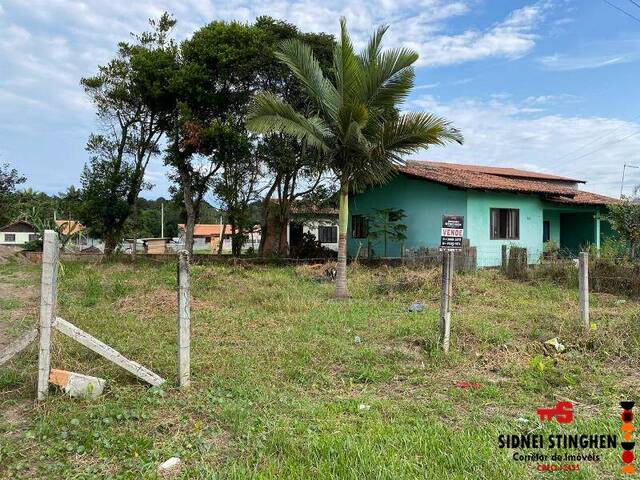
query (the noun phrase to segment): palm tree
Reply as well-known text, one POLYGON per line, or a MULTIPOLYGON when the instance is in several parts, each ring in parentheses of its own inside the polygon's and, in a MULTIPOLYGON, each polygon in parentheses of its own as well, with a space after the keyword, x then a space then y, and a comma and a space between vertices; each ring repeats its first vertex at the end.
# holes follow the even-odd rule
POLYGON ((462 143, 462 136, 449 122, 432 114, 420 113, 399 113, 398 107, 408 95, 414 85, 414 72, 412 65, 418 58, 418 54, 410 49, 403 48, 381 51, 381 41, 388 27, 379 27, 365 49, 359 54, 355 52, 346 27, 346 19, 340 18, 341 37, 334 49, 331 78, 324 74, 310 47, 296 39, 283 41, 279 46, 277 58, 286 64, 305 89, 308 96, 317 108, 313 116, 305 116, 269 92, 258 93, 252 103, 247 119, 248 128, 259 133, 280 132, 294 136, 322 153, 340 182, 339 229, 339 242, 336 287, 336 297, 347 298, 346 272, 348 211, 348 195, 350 190, 358 191, 369 185, 385 183, 394 174, 395 167, 403 163, 403 156, 434 144, 442 145, 451 141, 462 143))

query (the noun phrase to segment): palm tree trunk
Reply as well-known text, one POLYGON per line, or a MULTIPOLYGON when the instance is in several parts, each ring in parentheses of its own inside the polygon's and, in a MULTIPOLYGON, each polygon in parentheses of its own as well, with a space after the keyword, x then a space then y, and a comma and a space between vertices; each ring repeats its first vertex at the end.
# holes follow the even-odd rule
POLYGON ((336 273, 336 287, 335 296, 338 298, 348 298, 347 283, 347 240, 348 218, 348 194, 349 184, 348 180, 342 179, 340 187, 339 214, 339 231, 338 254, 336 273))

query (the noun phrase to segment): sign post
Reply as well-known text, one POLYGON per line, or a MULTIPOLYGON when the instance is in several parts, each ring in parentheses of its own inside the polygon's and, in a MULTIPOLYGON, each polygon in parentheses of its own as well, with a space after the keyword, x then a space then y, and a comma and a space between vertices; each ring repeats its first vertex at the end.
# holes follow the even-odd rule
POLYGON ((464 217, 457 215, 443 215, 442 220, 440 249, 443 255, 441 286, 441 294, 439 332, 440 342, 445 353, 449 352, 451 309, 452 281, 454 266, 454 251, 462 251, 462 246, 464 221, 464 217))

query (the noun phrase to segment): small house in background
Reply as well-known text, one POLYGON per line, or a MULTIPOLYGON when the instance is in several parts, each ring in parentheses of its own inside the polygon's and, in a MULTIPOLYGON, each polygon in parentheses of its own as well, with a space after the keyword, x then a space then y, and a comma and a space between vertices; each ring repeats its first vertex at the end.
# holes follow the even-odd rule
POLYGON ((163 254, 167 253, 167 245, 171 238, 145 238, 147 239, 142 239, 144 244, 145 249, 145 253, 153 255, 154 254, 163 254))
MULTIPOLYGON (((591 245, 599 249, 603 239, 615 235, 603 216, 608 205, 618 203, 617 199, 583 191, 579 187, 584 181, 555 175, 509 168, 422 161, 411 161, 398 168, 398 174, 385 185, 372 187, 361 193, 350 196, 348 248, 351 257, 369 242, 368 219, 377 210, 388 208, 401 209, 405 213, 406 238, 401 245, 397 243, 389 247, 389 256, 399 256, 402 246, 409 252, 439 248, 442 216, 446 214, 464 216, 464 237, 477 251, 477 266, 500 266, 502 245, 522 247, 527 249, 529 263, 537 263, 548 241, 562 251, 575 254, 584 246, 591 245)), ((375 252, 381 252, 381 245, 372 245, 375 252)))
POLYGON ((152 255, 154 255, 170 253, 167 247, 171 239, 169 238, 139 238, 135 239, 124 239, 122 247, 125 254, 134 254, 134 244, 135 246, 135 253, 142 253, 152 255))
POLYGON ((287 232, 287 238, 290 251, 292 252, 301 247, 304 239, 304 235, 313 235, 322 247, 335 251, 338 251, 338 238, 339 234, 338 219, 338 210, 334 208, 311 208, 293 207, 291 213, 291 218, 288 225, 287 232))
MULTIPOLYGON (((220 242, 222 242, 222 250, 225 254, 231 251, 231 241, 233 233, 230 225, 218 224, 196 224, 194 228, 194 252, 207 250, 211 253, 216 254, 219 248, 220 242)), ((247 239, 243 247, 245 250, 249 248, 258 249, 260 244, 260 229, 257 225, 251 232, 245 232, 247 239)), ((178 224, 179 238, 179 242, 184 246, 185 240, 185 224, 178 224)))
POLYGON ((37 240, 37 231, 31 223, 24 221, 16 221, 0 228, 0 245, 4 245, 21 246, 29 242, 37 240))

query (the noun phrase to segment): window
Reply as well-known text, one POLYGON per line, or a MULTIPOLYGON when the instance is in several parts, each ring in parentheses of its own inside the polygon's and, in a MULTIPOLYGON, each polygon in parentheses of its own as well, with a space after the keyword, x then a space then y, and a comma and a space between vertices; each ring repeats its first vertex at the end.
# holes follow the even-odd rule
POLYGON ((337 243, 337 226, 318 226, 318 238, 320 243, 337 243))
POLYGON ((15 242, 16 238, 15 239, 15 234, 5 233, 4 236, 4 241, 7 242, 15 242))
POLYGON ((519 239, 519 209, 490 209, 490 239, 496 239, 515 240, 519 239))
POLYGON ((352 215, 352 238, 367 238, 368 234, 368 220, 366 216, 362 215, 352 215))
POLYGON ((28 239, 29 242, 33 242, 37 240, 37 235, 35 234, 29 234, 28 239))

